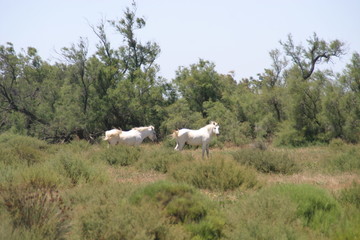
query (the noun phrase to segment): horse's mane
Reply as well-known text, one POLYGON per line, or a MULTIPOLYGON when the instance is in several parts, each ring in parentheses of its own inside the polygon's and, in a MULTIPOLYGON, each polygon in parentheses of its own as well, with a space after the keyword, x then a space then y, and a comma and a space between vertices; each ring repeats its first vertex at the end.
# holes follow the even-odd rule
POLYGON ((132 128, 132 130, 143 131, 147 130, 149 127, 154 127, 152 126, 146 126, 144 127, 136 127, 132 128))
POLYGON ((214 126, 218 125, 218 123, 214 121, 209 121, 211 122, 207 125, 205 126, 207 127, 214 126))

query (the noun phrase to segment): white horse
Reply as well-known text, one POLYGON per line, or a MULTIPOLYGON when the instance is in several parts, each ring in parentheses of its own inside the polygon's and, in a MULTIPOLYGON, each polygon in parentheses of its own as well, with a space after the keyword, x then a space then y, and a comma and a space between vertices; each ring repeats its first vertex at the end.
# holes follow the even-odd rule
POLYGON ((191 145, 202 145, 202 157, 204 157, 205 150, 208 158, 209 156, 209 144, 212 136, 220 134, 219 133, 219 124, 211 120, 210 124, 207 125, 197 130, 186 129, 182 129, 175 131, 174 130, 173 136, 176 140, 177 146, 176 144, 175 150, 181 151, 186 143, 190 144, 191 145))
POLYGON ((119 143, 131 146, 136 146, 140 145, 143 141, 147 137, 153 141, 157 139, 156 136, 155 128, 152 126, 149 126, 145 127, 137 127, 132 129, 128 131, 124 131, 116 129, 113 129, 105 132, 105 136, 104 140, 108 141, 109 145, 115 145, 119 143))

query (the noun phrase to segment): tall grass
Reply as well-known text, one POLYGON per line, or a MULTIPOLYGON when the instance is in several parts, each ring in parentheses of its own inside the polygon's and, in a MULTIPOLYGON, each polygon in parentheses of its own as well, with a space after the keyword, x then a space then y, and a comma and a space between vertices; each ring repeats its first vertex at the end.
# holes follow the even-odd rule
POLYGON ((338 220, 341 215, 341 209, 337 201, 328 193, 325 190, 309 185, 281 184, 264 189, 229 206, 227 211, 230 225, 229 234, 231 239, 314 239, 323 236, 330 237, 334 227, 338 224, 338 220))
POLYGON ((140 156, 141 150, 139 147, 135 147, 122 145, 118 145, 110 148, 103 149, 100 151, 94 154, 91 158, 96 161, 103 161, 112 166, 114 165, 123 166, 128 166, 133 164, 138 161, 138 160, 140 156))
POLYGON ((142 151, 141 156, 138 162, 136 163, 136 167, 143 170, 154 170, 163 173, 167 173, 173 164, 174 165, 178 164, 181 162, 186 162, 188 163, 194 159, 192 155, 188 153, 180 153, 168 148, 163 147, 159 147, 153 149, 147 148, 142 151))
POLYGON ((7 165, 24 164, 29 166, 36 163, 44 161, 46 156, 46 151, 44 151, 50 147, 46 143, 40 140, 25 136, 21 136, 12 134, 0 134, 0 161, 7 165))
POLYGON ((247 188, 252 188, 258 184, 254 171, 246 167, 240 165, 231 159, 217 155, 210 159, 205 161, 201 160, 181 163, 171 168, 170 175, 177 181, 186 183, 202 189, 217 190, 223 191, 232 190, 240 187, 247 188))
POLYGON ((181 184, 176 184, 164 181, 161 181, 147 186, 134 193, 130 198, 131 202, 137 205, 141 205, 145 203, 151 203, 159 210, 164 209, 166 219, 172 224, 177 224, 184 225, 190 232, 193 237, 192 239, 219 239, 224 236, 223 231, 225 224, 225 220, 217 209, 216 205, 200 194, 193 188, 187 185, 181 184))
MULTIPOLYGON (((153 144, 145 144, 138 147, 116 146, 108 149, 105 144, 90 144, 84 141, 75 141, 69 144, 50 145, 42 141, 29 137, 7 134, 1 134, 0 142, 0 238, 9 239, 182 239, 353 239, 360 238, 360 227, 359 187, 357 183, 332 195, 322 188, 304 184, 275 184, 271 182, 266 187, 258 188, 257 172, 289 174, 308 170, 303 168, 305 164, 316 163, 316 168, 311 168, 311 174, 317 174, 351 172, 352 177, 359 173, 357 166, 360 152, 356 147, 338 140, 320 148, 282 149, 278 151, 270 147, 266 150, 253 149, 221 150, 213 151, 210 158, 202 159, 191 151, 176 152, 171 148, 153 144), (154 182, 157 178, 148 177, 147 170, 153 174, 153 170, 160 172, 164 181, 154 182), (126 181, 119 181, 113 174, 121 173, 126 181), (217 194, 225 197, 227 201, 218 201, 217 194)), ((274 175, 268 175, 269 180, 274 175)))
POLYGON ((257 170, 264 173, 273 173, 290 174, 298 172, 300 169, 296 162, 285 153, 275 152, 267 150, 253 149, 242 149, 231 153, 234 159, 241 164, 253 167, 257 170))
POLYGON ((1 194, 2 200, 5 207, 11 217, 11 221, 13 230, 18 230, 28 232, 28 236, 34 234, 42 239, 63 239, 70 230, 70 218, 69 213, 71 209, 65 205, 58 191, 51 187, 49 188, 35 189, 28 186, 20 185, 9 185, 1 194))
POLYGON ((331 146, 334 151, 334 152, 333 156, 328 159, 328 160, 324 162, 324 168, 332 172, 360 172, 360 151, 357 146, 331 146))

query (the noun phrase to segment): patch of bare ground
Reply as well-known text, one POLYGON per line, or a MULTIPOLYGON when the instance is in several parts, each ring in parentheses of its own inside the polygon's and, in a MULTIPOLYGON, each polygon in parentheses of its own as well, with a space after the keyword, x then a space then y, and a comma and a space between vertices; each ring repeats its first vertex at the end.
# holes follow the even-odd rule
POLYGON ((318 186, 327 189, 331 191, 335 191, 350 187, 353 182, 360 183, 360 175, 353 173, 344 173, 337 175, 329 175, 318 173, 300 173, 298 174, 289 175, 267 174, 263 174, 258 176, 259 180, 267 184, 285 183, 302 184, 310 184, 318 186))
POLYGON ((109 172, 110 176, 112 176, 115 181, 119 183, 126 183, 139 184, 150 183, 155 182, 160 180, 164 180, 166 175, 155 171, 149 171, 143 172, 138 170, 131 167, 119 167, 117 168, 109 168, 109 172))

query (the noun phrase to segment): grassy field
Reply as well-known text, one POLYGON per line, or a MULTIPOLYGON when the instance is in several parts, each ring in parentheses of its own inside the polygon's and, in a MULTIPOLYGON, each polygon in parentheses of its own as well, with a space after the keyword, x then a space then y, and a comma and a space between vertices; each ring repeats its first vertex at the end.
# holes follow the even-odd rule
POLYGON ((167 143, 146 143, 138 147, 116 146, 108 149, 105 141, 92 145, 82 141, 75 141, 69 144, 51 145, 33 138, 2 133, 0 140, 0 239, 173 239, 360 239, 360 147, 346 144, 337 139, 328 145, 302 148, 275 148, 270 145, 264 150, 252 145, 240 147, 211 148, 209 159, 201 159, 201 149, 188 149, 178 153, 167 143))

